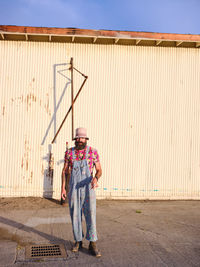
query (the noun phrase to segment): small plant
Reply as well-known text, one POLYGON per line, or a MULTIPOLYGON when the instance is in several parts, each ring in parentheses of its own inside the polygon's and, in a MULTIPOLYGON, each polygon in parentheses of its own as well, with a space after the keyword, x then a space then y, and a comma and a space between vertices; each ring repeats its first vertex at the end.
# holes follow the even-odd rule
POLYGON ((140 210, 136 210, 136 213, 142 213, 142 211, 140 210))

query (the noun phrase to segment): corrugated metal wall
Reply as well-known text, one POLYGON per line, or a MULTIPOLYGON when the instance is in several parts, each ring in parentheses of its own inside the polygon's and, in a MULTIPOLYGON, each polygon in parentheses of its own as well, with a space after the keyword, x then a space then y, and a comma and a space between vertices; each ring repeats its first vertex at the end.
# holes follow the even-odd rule
MULTIPOLYGON (((75 105, 75 127, 83 126, 87 128, 90 139, 89 144, 98 149, 103 169, 103 175, 97 192, 98 198, 169 199, 200 199, 200 73, 200 49, 145 47, 109 45, 2 41, 0 45, 0 130, 0 196, 39 196, 60 197, 61 175, 66 140, 72 145, 71 136, 71 115, 66 121, 54 145, 51 142, 70 105, 71 94, 69 65, 70 57, 74 57, 74 66, 89 77, 75 105), (50 151, 52 154, 53 168, 50 168, 49 159, 50 151)), ((77 92, 84 78, 78 74, 74 73, 74 87, 77 92)))

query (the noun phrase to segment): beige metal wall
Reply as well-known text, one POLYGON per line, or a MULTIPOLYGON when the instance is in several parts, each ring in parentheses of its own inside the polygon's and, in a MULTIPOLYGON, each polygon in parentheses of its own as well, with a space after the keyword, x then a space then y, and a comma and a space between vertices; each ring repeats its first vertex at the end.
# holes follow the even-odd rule
MULTIPOLYGON (((75 127, 82 126, 87 127, 90 139, 89 144, 98 149, 103 169, 103 175, 97 192, 98 198, 143 199, 200 199, 200 73, 200 49, 178 48, 144 47, 111 45, 53 43, 0 41, 0 48, 0 158, 0 196, 37 196, 60 197, 61 173, 66 140, 72 145, 71 136, 71 115, 67 120, 59 135, 55 144, 50 145, 54 135, 66 113, 70 104, 70 73, 66 64, 73 57, 75 66, 89 77, 83 90, 75 105, 75 127), (51 150, 53 157, 52 170, 49 165, 49 156, 51 150)), ((75 72, 75 80, 74 85, 76 92, 84 78, 75 72)))

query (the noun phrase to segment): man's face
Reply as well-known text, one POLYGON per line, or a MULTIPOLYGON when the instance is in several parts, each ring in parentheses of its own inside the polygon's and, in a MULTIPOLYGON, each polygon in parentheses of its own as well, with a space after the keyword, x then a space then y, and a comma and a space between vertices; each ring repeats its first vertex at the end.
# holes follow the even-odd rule
POLYGON ((87 142, 86 138, 77 138, 75 141, 75 143, 76 149, 80 150, 85 148, 87 144, 87 142))

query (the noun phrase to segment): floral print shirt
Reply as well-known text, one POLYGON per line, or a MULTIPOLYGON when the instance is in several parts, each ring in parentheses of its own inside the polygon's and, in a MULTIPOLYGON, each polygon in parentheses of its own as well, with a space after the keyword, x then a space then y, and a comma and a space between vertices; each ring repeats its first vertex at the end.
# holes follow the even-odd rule
MULTIPOLYGON (((87 160, 88 164, 91 174, 93 174, 93 172, 94 166, 96 162, 99 162, 99 155, 96 149, 91 147, 89 147, 88 157, 87 160)), ((65 152, 65 157, 64 159, 66 164, 67 161, 71 170, 73 166, 73 160, 72 151, 72 147, 65 152)), ((75 160, 80 160, 85 159, 86 155, 87 146, 85 149, 81 150, 75 150, 74 149, 76 158, 75 160)))

